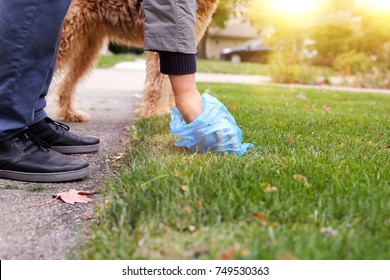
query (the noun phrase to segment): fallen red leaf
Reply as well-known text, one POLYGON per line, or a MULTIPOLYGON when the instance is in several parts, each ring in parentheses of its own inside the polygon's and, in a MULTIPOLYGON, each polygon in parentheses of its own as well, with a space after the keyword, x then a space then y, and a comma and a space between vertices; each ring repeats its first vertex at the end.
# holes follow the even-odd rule
POLYGON ((257 213, 253 214, 253 216, 256 220, 257 219, 261 220, 261 224, 264 226, 266 226, 267 225, 269 221, 268 217, 261 213, 255 212, 257 213))
POLYGON ((220 257, 221 260, 233 260, 235 258, 236 254, 236 250, 234 249, 229 249, 229 250, 223 253, 220 257))
POLYGON ((230 111, 236 111, 237 109, 237 104, 235 103, 230 107, 230 111))
POLYGON ((72 189, 66 192, 58 193, 52 196, 55 198, 61 199, 64 202, 69 204, 80 203, 87 203, 91 201, 93 201, 93 199, 89 198, 88 195, 91 195, 95 193, 94 191, 83 191, 72 189))
POLYGON ((290 138, 289 137, 286 141, 286 144, 289 145, 293 144, 294 140, 290 138))

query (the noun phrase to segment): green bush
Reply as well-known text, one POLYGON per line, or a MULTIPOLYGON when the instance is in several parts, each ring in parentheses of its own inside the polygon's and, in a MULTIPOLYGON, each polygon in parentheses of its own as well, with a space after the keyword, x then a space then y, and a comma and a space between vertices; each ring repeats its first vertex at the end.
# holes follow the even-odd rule
POLYGON ((350 86, 364 88, 390 88, 390 75, 389 66, 390 46, 384 45, 382 49, 378 50, 377 60, 374 63, 367 54, 362 52, 351 51, 338 56, 334 62, 334 69, 344 76, 354 76, 353 79, 348 81, 345 85, 350 86))
POLYGON ((333 68, 341 74, 344 75, 353 75, 361 73, 365 73, 371 70, 374 65, 373 61, 370 58, 366 53, 360 52, 355 51, 357 50, 353 50, 348 52, 343 53, 337 56, 333 63, 333 68))
POLYGON ((273 64, 283 64, 294 65, 302 63, 302 60, 300 56, 295 54, 290 51, 281 51, 279 52, 274 52, 270 55, 268 57, 268 63, 273 64))
POLYGON ((108 49, 114 54, 131 53, 133 53, 139 55, 144 53, 144 49, 142 48, 128 46, 111 42, 110 41, 108 49))
POLYGON ((295 55, 290 52, 273 53, 269 59, 269 73, 272 78, 273 82, 280 83, 291 83, 312 84, 316 84, 319 75, 318 71, 313 71, 315 67, 312 67, 302 62, 299 56, 295 55))
POLYGON ((387 42, 380 47, 377 54, 377 63, 385 70, 386 70, 390 69, 390 42, 387 42))

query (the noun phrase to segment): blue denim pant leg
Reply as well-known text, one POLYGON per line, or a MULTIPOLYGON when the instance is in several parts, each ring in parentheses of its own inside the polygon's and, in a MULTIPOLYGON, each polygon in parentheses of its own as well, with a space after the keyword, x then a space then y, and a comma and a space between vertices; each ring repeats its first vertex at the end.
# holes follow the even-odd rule
POLYGON ((0 141, 6 140, 19 132, 29 125, 37 121, 36 118, 42 118, 46 116, 43 109, 46 104, 44 98, 51 81, 58 45, 58 38, 65 15, 72 0, 0 0, 0 141))
POLYGON ((47 115, 44 109, 45 109, 46 105, 46 96, 48 93, 54 73, 55 73, 55 68, 57 59, 57 55, 59 50, 61 37, 61 33, 59 33, 56 47, 55 54, 53 57, 51 66, 45 83, 41 91, 41 93, 38 100, 35 105, 34 112, 34 116, 33 120, 31 124, 38 122, 46 117, 47 117, 47 115))

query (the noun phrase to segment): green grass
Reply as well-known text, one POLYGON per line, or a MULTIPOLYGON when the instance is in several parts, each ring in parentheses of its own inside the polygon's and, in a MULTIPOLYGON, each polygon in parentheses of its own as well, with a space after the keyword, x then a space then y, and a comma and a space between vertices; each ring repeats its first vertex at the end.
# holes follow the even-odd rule
POLYGON ((203 73, 210 73, 233 74, 238 74, 261 75, 269 75, 269 65, 265 64, 255 63, 244 62, 240 63, 234 63, 227 61, 215 60, 197 59, 198 68, 198 72, 203 73))
POLYGON ((46 188, 42 185, 32 185, 30 186, 26 189, 30 192, 41 192, 45 190, 46 188))
POLYGON ((141 59, 144 58, 143 55, 125 54, 119 54, 115 55, 104 55, 100 56, 97 66, 99 68, 107 68, 112 67, 121 62, 133 62, 137 59, 141 59))
POLYGON ((14 189, 18 189, 18 186, 12 185, 3 185, 5 186, 0 186, 0 189, 5 189, 6 191, 6 189, 10 190, 14 189))
POLYGON ((244 141, 256 145, 243 156, 207 154, 192 154, 173 145, 175 138, 169 134, 169 116, 138 121, 131 133, 131 150, 124 158, 125 167, 107 185, 105 206, 101 208, 99 221, 96 225, 91 238, 82 250, 81 259, 216 259, 221 258, 256 259, 390 259, 390 95, 351 93, 320 90, 305 90, 285 87, 201 84, 202 91, 207 88, 229 108, 235 103, 238 107, 232 112, 244 133, 244 141), (303 92, 308 100, 296 98, 303 92), (323 110, 325 104, 330 110, 323 110))

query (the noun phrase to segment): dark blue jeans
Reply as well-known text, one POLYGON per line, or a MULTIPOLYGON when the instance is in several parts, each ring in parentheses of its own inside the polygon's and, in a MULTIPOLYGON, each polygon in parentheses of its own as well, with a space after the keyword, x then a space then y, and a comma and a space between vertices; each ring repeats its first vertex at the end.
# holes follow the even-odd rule
POLYGON ((44 110, 46 104, 45 97, 52 79, 58 49, 61 27, 65 16, 72 0, 0 0, 0 142, 10 138, 18 133, 28 126, 41 120, 47 116, 44 110))

